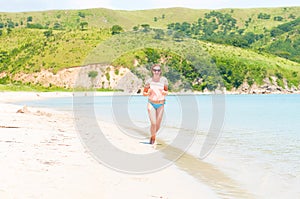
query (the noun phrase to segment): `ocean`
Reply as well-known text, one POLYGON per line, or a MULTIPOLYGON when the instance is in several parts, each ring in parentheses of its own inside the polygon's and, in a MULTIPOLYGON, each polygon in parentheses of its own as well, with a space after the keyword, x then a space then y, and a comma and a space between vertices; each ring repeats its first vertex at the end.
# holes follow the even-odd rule
MULTIPOLYGON (((190 167, 191 175, 198 176, 198 180, 211 181, 210 185, 216 190, 225 189, 219 193, 221 198, 300 198, 300 121, 300 95, 294 94, 272 94, 270 95, 170 95, 166 97, 165 111, 161 129, 157 137, 167 144, 173 144, 179 135, 193 138, 189 144, 185 144, 181 150, 202 162, 208 163, 221 172, 227 178, 209 177, 205 175, 199 162, 189 166, 186 159, 186 164, 177 164, 184 170, 190 167), (238 190, 227 186, 228 179, 235 184, 238 190), (240 192, 247 193, 245 197, 240 192), (210 144, 205 143, 209 138, 210 144)), ((147 98, 139 95, 125 96, 116 95, 110 96, 100 96, 88 97, 76 96, 72 98, 61 98, 37 101, 19 102, 28 106, 53 108, 59 110, 74 112, 78 108, 83 109, 92 107, 95 119, 115 123, 126 130, 126 126, 138 130, 133 133, 128 131, 128 135, 141 140, 147 140, 149 136, 149 121, 146 108, 147 98), (144 134, 135 133, 144 131, 144 134)))

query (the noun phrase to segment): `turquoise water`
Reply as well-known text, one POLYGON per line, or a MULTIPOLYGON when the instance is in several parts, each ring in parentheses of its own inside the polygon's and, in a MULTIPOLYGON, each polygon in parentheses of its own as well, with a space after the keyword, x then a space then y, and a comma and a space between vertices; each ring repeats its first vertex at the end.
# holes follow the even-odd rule
MULTIPOLYGON (((206 159, 237 181, 241 183, 244 188, 259 196, 258 198, 300 198, 300 193, 298 190, 300 183, 300 109, 300 95, 288 94, 290 95, 228 95, 224 96, 224 105, 225 115, 220 138, 214 150, 206 159)), ((146 110, 147 98, 135 95, 133 96, 108 96, 102 97, 98 96, 94 98, 92 103, 82 103, 78 102, 74 103, 72 98, 63 98, 40 101, 26 102, 27 106, 49 107, 61 110, 72 111, 74 106, 93 106, 96 118, 117 123, 127 122, 129 121, 134 128, 139 128, 148 131, 149 125, 148 115, 146 110)), ((199 136, 205 137, 211 126, 214 108, 219 108, 211 95, 196 95, 178 96, 174 95, 172 96, 167 96, 167 101, 165 107, 165 112, 162 126, 169 131, 172 129, 178 133, 183 126, 189 128, 184 124, 189 122, 192 118, 196 117, 199 122, 197 128, 192 130, 199 132, 199 136), (183 117, 183 106, 188 114, 183 117), (192 98, 196 101, 189 100, 192 98)), ((199 147, 192 146, 189 152, 197 156, 199 153, 199 147)), ((161 137, 165 138, 173 135, 169 134, 162 134, 161 137)), ((221 109, 215 110, 217 114, 223 114, 221 109)))

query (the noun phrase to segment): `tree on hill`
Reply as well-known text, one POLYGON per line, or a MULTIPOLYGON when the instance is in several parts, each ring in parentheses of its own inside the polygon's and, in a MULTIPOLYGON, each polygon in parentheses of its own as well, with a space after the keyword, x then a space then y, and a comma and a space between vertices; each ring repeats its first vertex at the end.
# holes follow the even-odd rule
POLYGON ((274 19, 274 21, 282 21, 283 19, 283 17, 281 16, 275 16, 274 19))
POLYGON ((156 29, 154 30, 155 34, 154 39, 163 39, 165 34, 164 35, 164 31, 161 29, 156 29))
POLYGON ((179 41, 178 42, 183 40, 184 36, 184 33, 182 32, 176 32, 173 34, 173 38, 175 41, 179 41))
POLYGON ((138 26, 134 26, 133 29, 133 31, 138 31, 139 29, 139 27, 138 26))
POLYGON ((264 13, 259 13, 258 18, 259 19, 270 19, 270 14, 264 13))
POLYGON ((53 34, 52 30, 48 30, 44 32, 44 35, 48 38, 53 35, 53 34))
POLYGON ((57 23, 54 23, 53 29, 54 29, 58 30, 63 28, 61 24, 59 22, 55 22, 57 23))
POLYGON ((150 30, 150 25, 148 24, 143 24, 140 26, 144 29, 141 31, 145 32, 149 32, 150 30))
POLYGON ((33 17, 32 16, 28 16, 27 18, 27 22, 32 22, 33 21, 33 17))
POLYGON ((119 25, 113 25, 111 29, 112 35, 119 34, 122 32, 123 32, 123 28, 119 25))
POLYGON ((78 16, 82 18, 85 18, 85 13, 81 12, 78 12, 78 16))
POLYGON ((87 29, 88 23, 89 22, 84 21, 86 22, 81 22, 80 25, 81 30, 87 29))

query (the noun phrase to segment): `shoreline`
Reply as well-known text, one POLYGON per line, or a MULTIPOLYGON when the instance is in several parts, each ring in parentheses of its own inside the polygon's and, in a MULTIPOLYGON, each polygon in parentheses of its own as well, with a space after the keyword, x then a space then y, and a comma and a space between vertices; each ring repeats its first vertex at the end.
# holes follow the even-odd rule
MULTIPOLYGON (((134 93, 130 93, 115 91, 117 92, 111 91, 112 92, 92 91, 81 91, 77 92, 53 91, 45 92, 35 91, 0 91, 0 102, 11 103, 9 102, 29 101, 47 99, 51 98, 64 97, 70 97, 74 96, 74 93, 84 93, 84 96, 106 96, 123 95, 127 96, 128 95, 137 96, 141 95, 142 97, 142 94, 134 93), (93 93, 91 94, 88 93, 93 93)), ((169 94, 170 96, 183 95, 208 95, 221 94, 226 96, 227 95, 295 95, 300 94, 300 91, 294 92, 281 92, 259 93, 248 93, 232 92, 226 91, 224 92, 220 91, 216 91, 214 92, 169 92, 168 96, 169 94)))

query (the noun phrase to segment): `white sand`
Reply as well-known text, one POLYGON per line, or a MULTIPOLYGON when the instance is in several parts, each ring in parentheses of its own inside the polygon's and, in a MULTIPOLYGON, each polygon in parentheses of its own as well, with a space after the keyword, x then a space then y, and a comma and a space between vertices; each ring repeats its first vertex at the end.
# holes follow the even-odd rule
MULTIPOLYGON (((28 112, 22 113, 16 113, 22 106, 9 104, 9 102, 27 100, 36 100, 53 97, 72 96, 72 93, 52 93, 0 92, 0 157, 1 161, 0 168, 0 198, 6 199, 15 198, 19 199, 52 198, 74 198, 91 199, 96 198, 107 199, 132 198, 143 199, 167 198, 169 199, 218 198, 216 194, 206 185, 174 165, 153 173, 140 175, 124 174, 108 168, 97 162, 83 146, 76 131, 74 123, 73 116, 69 114, 48 109, 39 109, 28 107, 28 112)), ((105 124, 106 132, 110 137, 111 142, 126 148, 137 150, 141 152, 150 153, 157 150, 149 145, 144 145, 133 139, 126 136, 120 132, 112 124, 105 124)))

